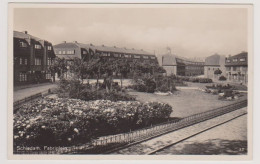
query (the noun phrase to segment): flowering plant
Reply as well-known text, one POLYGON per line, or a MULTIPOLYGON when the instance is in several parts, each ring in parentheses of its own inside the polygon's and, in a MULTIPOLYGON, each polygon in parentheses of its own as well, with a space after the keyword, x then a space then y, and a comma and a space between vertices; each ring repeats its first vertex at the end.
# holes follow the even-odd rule
POLYGON ((88 142, 97 137, 125 132, 150 125, 151 124, 155 124, 164 121, 169 118, 173 108, 167 104, 156 102, 149 102, 143 103, 136 101, 119 101, 115 102, 108 100, 85 101, 77 99, 69 99, 59 98, 55 99, 49 98, 43 98, 43 99, 28 103, 21 107, 14 116, 14 145, 39 146, 59 146, 74 145, 88 142))

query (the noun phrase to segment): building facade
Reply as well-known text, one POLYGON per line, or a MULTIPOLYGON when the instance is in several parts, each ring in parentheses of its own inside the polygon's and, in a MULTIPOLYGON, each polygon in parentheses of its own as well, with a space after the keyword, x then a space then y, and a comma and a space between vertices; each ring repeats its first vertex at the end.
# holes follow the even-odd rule
POLYGON ((246 52, 242 52, 236 55, 232 56, 226 58, 225 63, 226 73, 227 79, 228 81, 237 83, 246 84, 248 83, 248 53, 246 52))
POLYGON ((23 32, 14 31, 13 34, 13 56, 14 78, 14 85, 19 85, 44 82, 51 81, 52 77, 50 72, 48 69, 49 66, 53 64, 55 56, 53 48, 52 43, 28 34, 27 31, 23 32))
POLYGON ((226 76, 225 61, 225 56, 219 55, 220 54, 215 54, 210 56, 205 59, 204 72, 204 76, 207 78, 209 78, 213 80, 213 81, 218 80, 221 75, 226 76), (219 74, 216 74, 214 73, 218 70, 219 70, 223 73, 219 74))
POLYGON ((187 59, 182 58, 175 55, 169 54, 167 54, 162 56, 162 65, 165 70, 166 70, 166 74, 169 76, 170 75, 189 76, 194 76, 203 75, 204 71, 204 62, 199 61, 195 61, 187 59))
MULTIPOLYGON (((115 46, 113 47, 106 46, 104 45, 100 46, 96 46, 92 44, 85 44, 74 41, 75 42, 65 42, 55 45, 54 46, 54 51, 57 57, 62 58, 64 58, 68 64, 73 61, 74 58, 78 58, 87 61, 93 58, 97 57, 103 60, 113 61, 114 60, 121 59, 129 64, 130 64, 135 61, 140 61, 148 64, 152 64, 159 65, 158 61, 156 56, 147 52, 143 50, 120 48, 115 46)), ((71 77, 74 75, 68 72, 65 75, 66 78, 71 77)), ((129 74, 123 74, 124 78, 128 78, 129 77, 131 73, 129 74)), ((117 75, 114 76, 117 77, 117 75)))
POLYGON ((120 59, 125 59, 129 61, 140 60, 146 62, 153 62, 158 64, 158 61, 155 55, 149 53, 143 50, 120 48, 115 46, 113 47, 106 46, 104 45, 100 46, 96 46, 92 44, 87 44, 79 43, 75 41, 76 42, 68 42, 70 43, 65 42, 58 44, 54 46, 54 50, 57 57, 66 59, 67 60, 73 60, 73 58, 79 58, 83 60, 88 60, 94 57, 95 56, 97 56, 101 58, 106 58, 107 60, 120 59))

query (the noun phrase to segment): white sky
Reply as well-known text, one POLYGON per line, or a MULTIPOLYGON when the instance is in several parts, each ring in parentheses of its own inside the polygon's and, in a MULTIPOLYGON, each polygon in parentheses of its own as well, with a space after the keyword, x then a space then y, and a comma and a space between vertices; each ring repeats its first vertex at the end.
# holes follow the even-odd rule
POLYGON ((247 51, 247 9, 239 8, 87 8, 81 9, 33 8, 14 9, 14 30, 21 31, 27 30, 29 34, 42 38, 51 42, 55 45, 63 41, 76 41, 84 43, 92 43, 95 45, 102 45, 132 48, 143 49, 150 52, 165 53, 167 46, 171 47, 172 51, 180 56, 187 57, 205 57, 217 53, 225 55, 234 55, 242 51, 247 51))

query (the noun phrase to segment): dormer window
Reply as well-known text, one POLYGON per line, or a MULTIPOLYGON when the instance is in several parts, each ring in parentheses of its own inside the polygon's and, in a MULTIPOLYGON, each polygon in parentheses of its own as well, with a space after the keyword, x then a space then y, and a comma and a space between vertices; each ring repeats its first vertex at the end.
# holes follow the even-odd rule
MULTIPOLYGON (((67 51, 67 54, 74 54, 75 52, 74 50, 69 50, 67 51)), ((66 54, 64 50, 63 54, 66 54)), ((83 52, 85 52, 83 51, 83 52)), ((84 53, 83 54, 84 54, 84 53)))
POLYGON ((27 43, 23 42, 21 42, 19 43, 20 47, 27 47, 27 43))
POLYGON ((230 62, 229 58, 228 60, 226 60, 227 63, 231 63, 230 62))
POLYGON ((41 45, 36 44, 35 47, 35 49, 41 49, 41 45))
POLYGON ((235 58, 231 61, 236 62, 239 60, 236 58, 235 58))
POLYGON ((52 50, 52 47, 50 46, 47 47, 48 50, 52 50))
POLYGON ((244 58, 240 58, 241 63, 242 62, 246 61, 246 59, 244 58))
POLYGON ((140 58, 140 56, 138 55, 134 55, 134 58, 140 58))
POLYGON ((150 57, 146 56, 143 56, 144 59, 148 59, 150 57))

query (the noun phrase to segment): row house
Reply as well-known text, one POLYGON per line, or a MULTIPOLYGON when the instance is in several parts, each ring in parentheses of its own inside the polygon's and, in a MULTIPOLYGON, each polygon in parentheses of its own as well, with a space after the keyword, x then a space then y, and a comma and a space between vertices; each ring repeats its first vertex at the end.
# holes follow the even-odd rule
POLYGON ((248 80, 248 53, 246 52, 242 52, 236 55, 227 57, 225 61, 226 74, 227 80, 231 82, 235 82, 245 84, 247 84, 248 80))
POLYGON ((204 62, 200 61, 190 60, 192 59, 187 59, 171 54, 170 49, 169 52, 166 54, 162 56, 162 65, 165 70, 167 75, 171 75, 188 76, 194 76, 203 75, 204 71, 204 62))
POLYGON ((52 43, 49 42, 45 40, 38 38, 27 33, 27 31, 22 32, 14 31, 13 34, 13 57, 14 79, 14 85, 19 85, 37 83, 51 81, 52 78, 49 70, 49 66, 53 64, 55 56, 53 48, 52 43))
POLYGON ((121 59, 125 59, 129 61, 141 60, 145 62, 153 62, 158 64, 158 61, 155 55, 149 53, 143 50, 139 50, 132 48, 134 49, 121 48, 114 46, 112 47, 103 45, 101 46, 96 46, 92 44, 87 44, 79 43, 76 41, 74 42, 65 42, 55 45, 54 46, 54 50, 57 57, 66 59, 67 61, 71 61, 72 59, 76 57, 86 61, 94 57, 98 57, 107 59, 108 60, 121 59))

